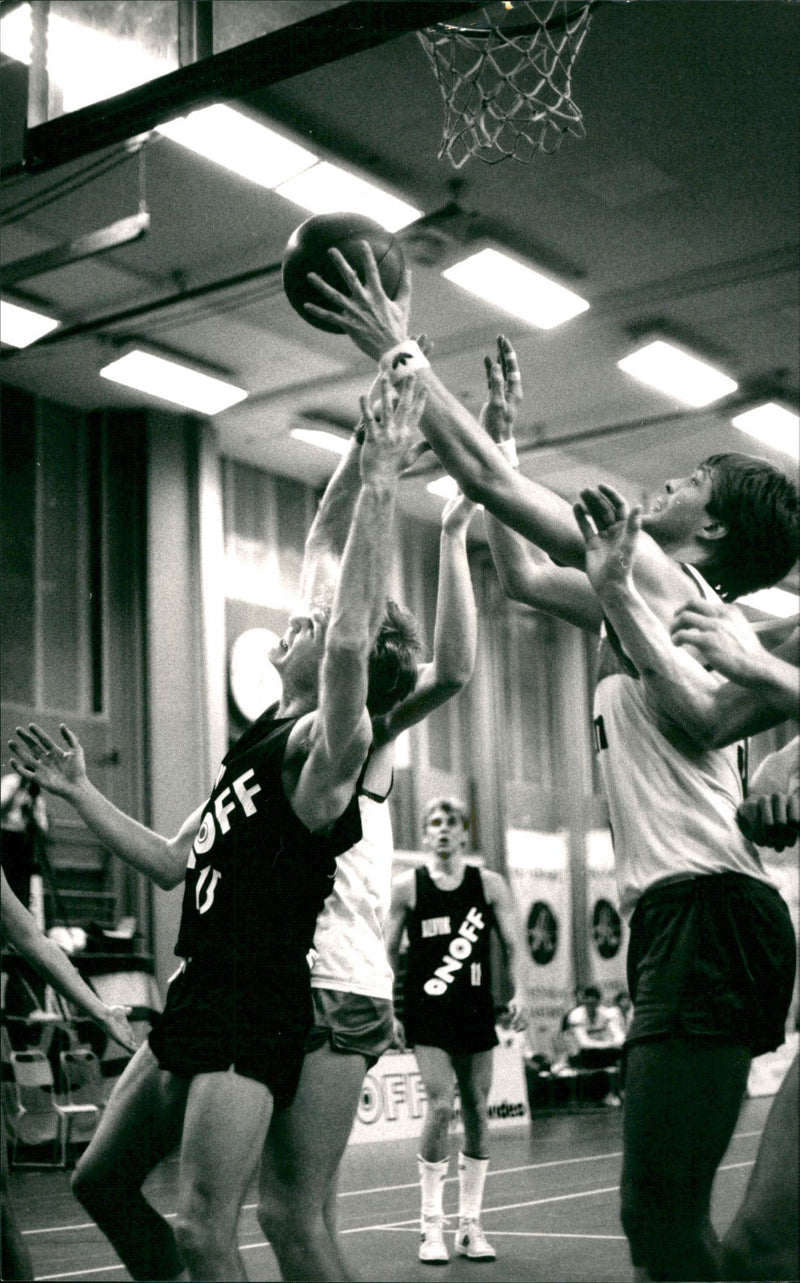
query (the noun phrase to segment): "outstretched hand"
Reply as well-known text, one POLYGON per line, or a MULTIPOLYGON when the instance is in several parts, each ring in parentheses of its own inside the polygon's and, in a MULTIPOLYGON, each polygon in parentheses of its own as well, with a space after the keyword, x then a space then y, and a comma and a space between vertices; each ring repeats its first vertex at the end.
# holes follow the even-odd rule
POLYGON ((382 354, 408 338, 411 286, 410 272, 406 268, 395 299, 390 299, 383 288, 373 251, 368 242, 358 241, 357 250, 365 279, 363 285, 358 273, 337 249, 331 248, 327 253, 339 272, 347 292, 343 292, 328 284, 316 273, 308 273, 308 279, 328 301, 329 306, 325 307, 309 302, 304 304, 304 309, 316 318, 337 324, 352 338, 357 347, 367 355, 378 360, 382 354))
POLYGON ((721 602, 698 600, 689 603, 677 611, 670 628, 672 639, 676 645, 691 646, 698 651, 707 665, 734 681, 747 678, 753 666, 764 653, 761 642, 750 624, 738 607, 721 602))
POLYGON ((573 505, 573 511, 586 546, 586 572, 598 596, 615 587, 629 587, 632 582, 642 511, 640 506, 629 509, 627 502, 613 487, 602 484, 596 489, 587 489, 581 492, 581 502, 573 505))
POLYGON ((106 1033, 114 1040, 131 1053, 135 1053, 138 1048, 137 1037, 128 1020, 128 1016, 132 1009, 124 1006, 111 1006, 106 1009, 107 1015, 99 1022, 106 1033))
POLYGON ((506 1012, 509 1019, 509 1027, 516 1032, 522 1032, 527 1026, 529 1022, 528 1003, 524 996, 516 991, 507 1003, 506 1012))
POLYGON ((509 340, 500 334, 497 341, 497 355, 495 359, 487 355, 484 360, 488 386, 488 397, 479 414, 479 422, 495 441, 508 440, 513 434, 513 428, 522 399, 522 381, 516 354, 509 340))
POLYGON ((365 428, 365 439, 361 449, 360 462, 361 477, 364 484, 394 483, 407 464, 412 444, 412 435, 420 422, 426 398, 425 390, 419 386, 413 376, 403 380, 395 390, 386 374, 379 379, 380 397, 379 413, 374 412, 368 396, 362 396, 360 400, 362 416, 365 428))
POLYGON ((57 743, 38 725, 31 723, 26 731, 18 726, 15 730, 15 738, 8 743, 12 753, 11 764, 16 771, 30 781, 35 782, 52 794, 69 799, 87 778, 84 751, 79 739, 66 725, 62 724, 59 729, 64 743, 57 743))

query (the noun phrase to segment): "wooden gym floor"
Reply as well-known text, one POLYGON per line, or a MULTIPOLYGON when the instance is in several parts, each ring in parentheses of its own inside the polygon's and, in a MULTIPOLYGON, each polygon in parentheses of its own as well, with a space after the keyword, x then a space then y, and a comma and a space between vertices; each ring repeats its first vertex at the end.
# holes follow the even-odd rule
MULTIPOLYGON (((340 1187, 340 1225, 344 1251, 357 1277, 377 1283, 398 1283, 435 1278, 447 1283, 481 1280, 491 1283, 609 1283, 631 1278, 628 1251, 618 1219, 618 1191, 621 1157, 621 1110, 587 1108, 535 1116, 530 1125, 494 1134, 484 1202, 484 1227, 499 1253, 496 1263, 476 1263, 453 1257, 447 1267, 422 1266, 417 1260, 418 1198, 414 1141, 377 1142, 351 1146, 344 1159, 340 1187)), ((18 1221, 33 1255, 36 1280, 124 1281, 130 1277, 107 1242, 70 1194, 68 1172, 18 1169, 10 1174, 18 1221)), ((714 1224, 723 1233, 740 1202, 772 1097, 745 1100, 733 1140, 719 1170, 714 1193, 714 1224)), ((251 1280, 279 1280, 277 1263, 256 1222, 254 1188, 244 1204, 240 1224, 240 1243, 251 1280)), ((145 1187, 153 1204, 166 1214, 175 1213, 176 1166, 174 1160, 161 1165, 145 1187)), ((457 1178, 453 1159, 445 1192, 445 1211, 451 1215, 457 1208, 457 1178)))

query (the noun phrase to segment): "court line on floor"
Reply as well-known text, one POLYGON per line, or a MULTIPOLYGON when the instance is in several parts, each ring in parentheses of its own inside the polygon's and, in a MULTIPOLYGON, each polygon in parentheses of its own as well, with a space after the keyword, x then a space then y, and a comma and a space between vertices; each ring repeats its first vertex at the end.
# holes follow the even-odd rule
MULTIPOLYGON (((575 1192, 525 1202, 494 1207, 483 1207, 484 1216, 494 1212, 524 1209, 551 1203, 573 1200, 577 1198, 618 1192, 619 1185, 575 1192)), ((394 1232, 418 1228, 418 1216, 412 1220, 347 1228, 340 1231, 341 1236, 372 1232, 394 1232)), ((106 1266, 57 1274, 37 1276, 37 1283, 53 1283, 57 1280, 68 1279, 80 1279, 89 1275, 122 1270, 125 1266, 112 1264, 106 1266)), ((567 1237, 616 1240, 617 1236, 515 1231, 492 1231, 493 1234, 503 1233, 511 1235, 534 1237, 567 1237)), ((270 1247, 269 1241, 262 1240, 257 1242, 239 1245, 240 1252, 270 1247)), ((754 1160, 724 1165, 717 1169, 718 1173, 754 1165, 754 1160)))
MULTIPOLYGON (((487 1175, 491 1178, 562 1166, 622 1157, 622 1151, 612 1151, 595 1155, 591 1155, 498 1169, 489 1169, 487 1175)), ((366 1196, 371 1194, 395 1192, 418 1187, 419 1181, 348 1191, 340 1191, 339 1198, 366 1196)), ((28 1236, 74 1231, 96 1228, 95 1222, 86 1222, 26 1230, 22 1231, 23 1235, 28 1236)), ((735 1133, 730 1141, 761 1136, 761 1130, 735 1133)), ((257 1210, 257 1203, 243 1204, 242 1210, 257 1210)), ((177 1212, 162 1213, 165 1219, 175 1219, 177 1212)), ((446 1178, 451 1184, 458 1180, 457 1176, 446 1178)))

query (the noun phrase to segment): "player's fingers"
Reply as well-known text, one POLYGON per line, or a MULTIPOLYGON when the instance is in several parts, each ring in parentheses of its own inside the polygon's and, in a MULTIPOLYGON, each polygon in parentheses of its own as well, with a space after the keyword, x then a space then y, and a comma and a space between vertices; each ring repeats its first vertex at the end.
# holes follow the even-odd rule
POLYGON ((368 396, 363 394, 359 397, 359 401, 361 412, 361 417, 364 425, 365 439, 374 440, 375 420, 368 396))
POLYGON ((41 744, 37 737, 31 734, 30 731, 18 726, 15 729, 15 733, 22 748, 26 751, 37 761, 46 751, 45 746, 41 744))
POLYGON ((303 305, 303 310, 320 319, 335 323, 340 326, 345 320, 343 313, 329 310, 310 302, 305 302, 303 305))
POLYGON ((484 361, 484 366, 488 388, 491 388, 491 374, 493 362, 491 357, 489 355, 485 355, 483 359, 484 361))
POLYGON ((410 470, 424 454, 433 449, 427 441, 423 440, 414 443, 409 447, 404 456, 403 463, 403 472, 410 470))
POLYGON ((505 380, 507 384, 507 394, 509 398, 519 402, 522 398, 522 380, 516 353, 508 339, 501 335, 498 339, 498 350, 505 380))
POLYGON ((59 727, 60 734, 66 742, 70 749, 75 749, 80 745, 77 737, 66 724, 62 723, 59 727))
POLYGON ((601 482, 598 487, 598 491, 602 494, 611 506, 617 515, 617 519, 622 520, 627 516, 629 511, 627 502, 624 496, 612 486, 601 482))
POLYGON ((581 501, 592 517, 599 532, 613 525, 619 520, 619 516, 611 501, 598 489, 586 488, 580 492, 581 501))
POLYGON ((35 735, 44 751, 56 755, 60 756, 64 750, 40 727, 32 722, 29 726, 29 731, 35 735))
POLYGON ((490 394, 492 402, 496 404, 502 403, 505 397, 505 383, 502 369, 498 361, 491 362, 488 371, 488 378, 490 394))
POLYGON ((412 279, 410 269, 406 266, 404 266, 402 277, 394 299, 395 306, 407 313, 410 308, 412 289, 412 279))
POLYGON ((575 503, 573 506, 573 512, 580 531, 587 545, 597 538, 597 530, 589 514, 581 503, 575 503))
POLYGON ((702 653, 705 653, 704 648, 707 642, 707 637, 694 627, 683 627, 673 628, 671 635, 673 643, 677 646, 688 646, 693 647, 702 653))

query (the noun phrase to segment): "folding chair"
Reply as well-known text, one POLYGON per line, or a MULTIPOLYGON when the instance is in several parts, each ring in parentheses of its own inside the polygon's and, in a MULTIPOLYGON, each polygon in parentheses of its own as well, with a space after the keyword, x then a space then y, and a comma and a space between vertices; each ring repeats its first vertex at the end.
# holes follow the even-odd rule
POLYGON ((99 1109, 94 1103, 62 1104, 55 1097, 52 1069, 46 1056, 39 1050, 11 1051, 10 1059, 13 1075, 13 1105, 7 1119, 12 1140, 11 1159, 14 1166, 67 1166, 68 1147, 72 1138, 73 1126, 79 1121, 85 1125, 91 1117, 93 1131, 99 1116, 99 1109), (48 1143, 53 1144, 53 1161, 47 1164, 41 1160, 21 1162, 18 1157, 19 1146, 42 1146, 48 1143))
MULTIPOLYGON (((101 1112, 105 1106, 101 1063, 95 1052, 88 1048, 79 1047, 61 1052, 60 1061, 63 1081, 66 1086, 67 1105, 93 1105, 101 1112)), ((92 1121, 92 1133, 97 1120, 92 1121)))

